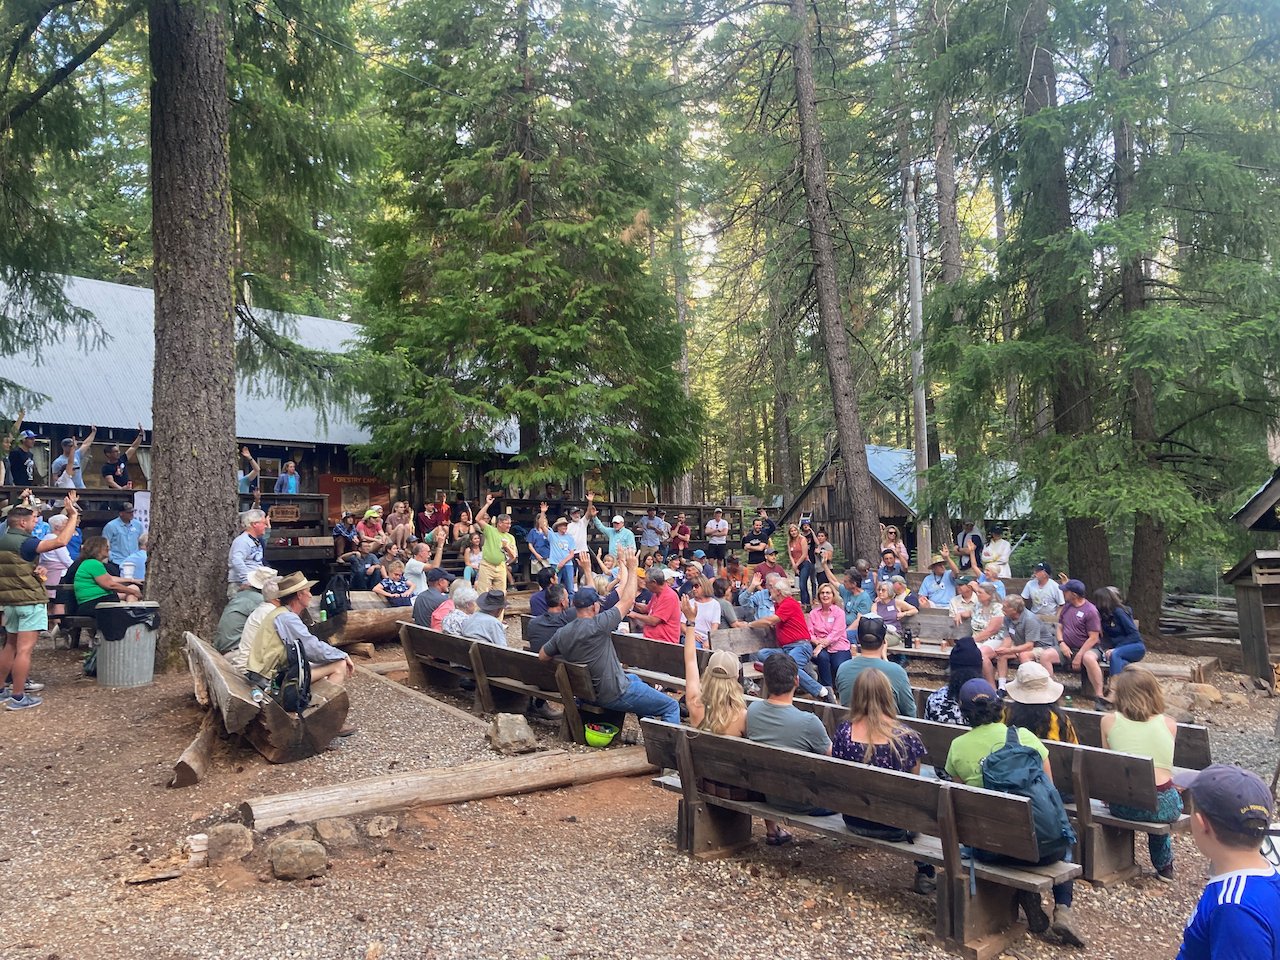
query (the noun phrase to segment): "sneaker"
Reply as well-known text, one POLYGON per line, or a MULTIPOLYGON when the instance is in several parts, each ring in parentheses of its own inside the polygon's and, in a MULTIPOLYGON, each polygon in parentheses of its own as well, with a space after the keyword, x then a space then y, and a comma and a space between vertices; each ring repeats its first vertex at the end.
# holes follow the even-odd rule
POLYGON ((1016 902, 1022 909, 1026 917, 1029 929, 1033 933, 1042 933, 1050 927, 1049 919, 1042 907, 1039 894, 1035 892, 1022 890, 1015 894, 1016 902))
POLYGON ((1073 919, 1072 908, 1060 904, 1055 906, 1051 931, 1063 942, 1074 947, 1084 947, 1086 944, 1075 929, 1073 919))
POLYGON ((0 704, 7 702, 12 696, 11 692, 9 687, 5 686, 6 687, 0 687, 0 704))
POLYGON ((37 707, 43 703, 41 698, 34 696, 30 693, 24 693, 23 697, 17 698, 10 696, 5 705, 7 710, 22 710, 37 707))
POLYGON ((1156 868, 1156 875, 1157 879, 1163 882, 1172 884, 1174 881, 1174 864, 1172 862, 1162 867, 1156 868))
POLYGON ((43 691, 46 686, 45 684, 28 679, 24 686, 24 692, 29 693, 39 693, 43 691))

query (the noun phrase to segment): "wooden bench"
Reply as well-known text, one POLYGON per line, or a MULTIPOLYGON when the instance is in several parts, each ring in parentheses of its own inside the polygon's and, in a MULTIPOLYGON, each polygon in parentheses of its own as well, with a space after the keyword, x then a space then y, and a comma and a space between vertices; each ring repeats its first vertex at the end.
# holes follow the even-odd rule
POLYGON ((349 710, 349 697, 344 687, 321 680, 312 686, 312 703, 300 716, 287 712, 270 695, 258 702, 253 698, 251 684, 214 647, 188 631, 184 636, 189 667, 191 671, 197 702, 214 710, 228 735, 241 735, 271 763, 283 763, 306 758, 324 751, 343 727, 349 710))
MULTIPOLYGON (((96 633, 97 626, 95 617, 64 614, 49 616, 51 626, 56 623, 58 630, 67 636, 69 650, 80 647, 81 631, 88 630, 92 633, 96 633)), ((72 583, 59 583, 52 588, 54 594, 52 603, 65 606, 74 603, 74 588, 72 583)))
MULTIPOLYGON (((1174 762, 1177 767, 1196 770, 1203 769, 1212 763, 1210 738, 1206 727, 1202 725, 1179 723, 1177 727, 1177 735, 1175 739, 1174 762)), ((1081 744, 1102 748, 1101 719, 1105 714, 1095 711, 1062 707, 1063 711, 1071 720, 1081 744)), ((926 688, 912 687, 919 717, 924 717, 927 699, 934 692, 926 688)))
MULTIPOLYGON (((1109 805, 1120 804, 1140 809, 1155 810, 1157 802, 1152 759, 1134 756, 1085 745, 1045 741, 1054 782, 1065 796, 1075 798, 1068 806, 1080 838, 1078 862, 1082 865, 1084 879, 1098 886, 1108 886, 1140 874, 1135 855, 1135 834, 1166 834, 1186 827, 1189 819, 1185 814, 1174 824, 1127 820, 1110 814, 1109 805)), ((902 716, 899 721, 919 733, 927 750, 927 761, 939 770, 943 769, 952 743, 969 728, 902 716)), ((837 705, 797 698, 794 705, 821 718, 829 735, 844 721, 848 710, 837 705)))
MULTIPOLYGON (((614 633, 611 638, 618 656, 625 668, 643 679, 672 689, 683 690, 685 685, 684 644, 671 644, 646 638, 640 634, 614 633)), ((709 648, 696 650, 699 674, 705 669, 712 652, 709 648)))
POLYGON ((766 818, 802 828, 842 842, 932 864, 941 871, 937 879, 935 935, 951 949, 974 960, 994 958, 1025 930, 1017 918, 1016 894, 1020 891, 1048 892, 1055 884, 1079 875, 1081 867, 1063 861, 1042 866, 963 861, 960 846, 968 845, 1017 859, 1035 861, 1038 853, 1029 799, 713 734, 648 719, 641 721, 648 760, 655 765, 678 770, 679 777, 660 778, 660 785, 681 792, 676 832, 678 848, 699 859, 730 855, 751 843, 752 817, 766 818), (849 831, 839 815, 823 817, 787 813, 761 801, 728 798, 725 786, 815 808, 830 809, 919 833, 913 843, 898 843, 859 836, 849 831))
POLYGON ((596 695, 589 670, 585 666, 561 661, 544 661, 530 651, 498 646, 429 629, 413 623, 404 623, 400 632, 411 684, 425 689, 440 682, 441 674, 474 679, 476 703, 483 712, 492 713, 499 709, 494 689, 561 704, 563 708, 561 735, 585 745, 585 724, 582 713, 596 714, 620 725, 623 717, 595 704, 596 695))

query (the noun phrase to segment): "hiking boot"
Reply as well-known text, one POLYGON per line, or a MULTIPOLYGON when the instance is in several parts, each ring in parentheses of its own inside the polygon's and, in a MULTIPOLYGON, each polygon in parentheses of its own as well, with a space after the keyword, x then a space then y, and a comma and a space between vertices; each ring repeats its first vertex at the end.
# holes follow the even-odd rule
POLYGON ((1058 903, 1054 910, 1051 931, 1063 942, 1074 947, 1085 947, 1085 942, 1074 927, 1072 908, 1058 903))
POLYGON ((6 709, 15 711, 37 707, 43 703, 42 699, 27 692, 20 698, 14 698, 11 694, 5 705, 6 709))
POLYGON ((1015 899, 1025 915, 1030 931, 1037 934, 1042 933, 1048 929, 1050 925, 1049 919, 1042 907, 1039 893, 1031 891, 1017 891, 1015 899))
POLYGON ((1162 867, 1156 868, 1156 876, 1159 881, 1172 884, 1174 881, 1174 864, 1172 862, 1162 867))
POLYGON ((528 712, 531 716, 545 720, 558 721, 562 719, 563 715, 563 708, 544 701, 537 706, 531 708, 528 712))
POLYGON ((338 738, 347 738, 356 734, 359 728, 351 724, 347 724, 334 735, 338 738))
POLYGON ((917 872, 913 882, 913 891, 918 894, 925 895, 933 895, 936 891, 936 882, 934 878, 922 872, 917 872))

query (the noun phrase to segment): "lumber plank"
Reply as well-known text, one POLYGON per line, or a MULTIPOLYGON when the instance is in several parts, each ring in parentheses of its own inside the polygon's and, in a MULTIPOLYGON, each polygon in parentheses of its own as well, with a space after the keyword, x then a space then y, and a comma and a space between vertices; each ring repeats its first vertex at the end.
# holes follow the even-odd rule
POLYGON ((174 774, 168 786, 174 788, 191 786, 203 779, 209 764, 218 723, 215 712, 211 709, 205 713, 197 735, 180 756, 174 767, 174 774))

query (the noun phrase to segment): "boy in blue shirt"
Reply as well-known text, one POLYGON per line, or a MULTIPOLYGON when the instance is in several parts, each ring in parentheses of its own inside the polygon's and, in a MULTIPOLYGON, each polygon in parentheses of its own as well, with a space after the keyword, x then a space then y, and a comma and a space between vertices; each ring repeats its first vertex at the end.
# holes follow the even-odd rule
POLYGON ((1211 861, 1213 873, 1184 932, 1179 960, 1280 960, 1280 874, 1259 850, 1270 829, 1273 807, 1270 791, 1257 775, 1234 766, 1216 764, 1199 771, 1175 777, 1175 783, 1192 799, 1191 831, 1197 847, 1211 861))

